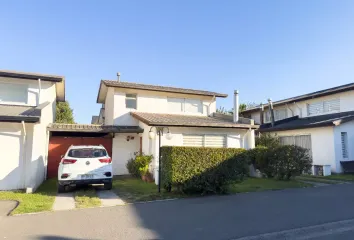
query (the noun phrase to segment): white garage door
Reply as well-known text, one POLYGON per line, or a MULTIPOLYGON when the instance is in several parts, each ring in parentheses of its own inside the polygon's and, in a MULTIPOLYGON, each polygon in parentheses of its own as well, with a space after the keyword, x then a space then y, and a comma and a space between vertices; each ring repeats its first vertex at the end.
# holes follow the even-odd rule
POLYGON ((23 187, 22 181, 23 165, 21 157, 20 159, 22 140, 20 124, 10 124, 6 123, 0 127, 0 151, 1 155, 0 160, 0 190, 8 190, 24 188, 23 187))

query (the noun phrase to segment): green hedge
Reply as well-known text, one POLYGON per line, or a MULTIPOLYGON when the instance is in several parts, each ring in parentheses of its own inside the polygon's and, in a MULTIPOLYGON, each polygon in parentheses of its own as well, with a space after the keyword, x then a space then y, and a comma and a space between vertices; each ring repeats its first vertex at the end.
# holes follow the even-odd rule
POLYGON ((161 148, 162 164, 162 179, 161 183, 167 191, 171 191, 171 187, 176 187, 180 190, 186 193, 222 193, 227 191, 227 186, 231 181, 240 180, 249 173, 249 169, 246 156, 246 150, 242 149, 226 148, 207 148, 189 147, 165 146, 161 148))
POLYGON ((149 173, 149 165, 151 162, 153 158, 153 156, 151 155, 146 155, 143 153, 136 152, 134 157, 127 161, 126 166, 126 167, 128 171, 132 176, 137 177, 137 178, 145 175, 149 173))
POLYGON ((250 163, 254 164, 255 168, 259 170, 265 176, 269 178, 273 178, 289 180, 292 177, 297 176, 305 172, 310 171, 312 164, 312 159, 307 149, 298 146, 292 145, 287 145, 283 146, 279 146, 270 148, 262 147, 257 147, 248 151, 247 155, 250 163))

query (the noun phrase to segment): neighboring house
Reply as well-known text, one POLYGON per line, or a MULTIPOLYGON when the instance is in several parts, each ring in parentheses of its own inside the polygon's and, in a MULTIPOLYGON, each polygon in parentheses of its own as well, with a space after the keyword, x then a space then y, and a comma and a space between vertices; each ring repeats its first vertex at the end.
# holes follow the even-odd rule
MULTIPOLYGON (((330 165, 330 170, 335 173, 339 173, 343 171, 343 167, 350 166, 354 159, 354 83, 344 85, 311 93, 278 101, 273 103, 275 124, 271 124, 271 116, 268 104, 243 111, 241 115, 254 119, 256 123, 261 124, 259 132, 269 132, 276 133, 280 138, 282 144, 295 144, 309 149, 313 159, 313 165, 318 166, 330 165)), ((316 166, 312 169, 316 173, 316 166)))
MULTIPOLYGON (((127 174, 126 162, 133 157, 135 152, 141 152, 154 155, 154 159, 150 167, 156 180, 158 172, 158 136, 154 139, 149 139, 150 131, 156 132, 156 127, 165 127, 164 133, 170 132, 172 139, 168 140, 164 135, 161 139, 161 145, 178 146, 245 148, 254 148, 254 130, 258 127, 249 119, 239 118, 216 113, 216 97, 226 98, 226 94, 206 91, 132 83, 126 82, 102 80, 98 93, 97 102, 103 104, 99 116, 94 118, 94 123, 98 123, 99 118, 106 125, 112 125, 123 128, 136 127, 141 129, 144 133, 119 133, 114 135, 112 147, 113 170, 115 175, 127 174)), ((238 96, 235 92, 234 103, 238 107, 238 96)))
POLYGON ((48 135, 46 129, 47 125, 55 120, 56 101, 65 101, 65 92, 64 77, 32 73, 28 73, 0 70, 0 150, 1 154, 0 167, 0 190, 26 189, 30 192, 37 188, 45 178, 48 135))

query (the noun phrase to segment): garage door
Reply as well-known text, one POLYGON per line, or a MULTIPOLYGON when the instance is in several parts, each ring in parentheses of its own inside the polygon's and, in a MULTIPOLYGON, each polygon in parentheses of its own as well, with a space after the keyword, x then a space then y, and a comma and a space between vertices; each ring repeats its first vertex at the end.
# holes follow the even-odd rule
POLYGON ((22 179, 23 171, 23 164, 21 156, 22 147, 21 149, 22 141, 21 128, 15 125, 18 124, 9 124, 9 128, 5 127, 0 128, 0 150, 1 154, 0 163, 0 190, 7 190, 18 189, 23 188, 23 177, 22 179))
POLYGON ((54 136, 50 138, 49 142, 48 155, 48 159, 47 178, 52 178, 57 177, 58 166, 61 159, 61 155, 64 155, 69 147, 72 145, 98 145, 102 144, 108 152, 111 157, 112 155, 112 138, 96 137, 70 137, 54 136))

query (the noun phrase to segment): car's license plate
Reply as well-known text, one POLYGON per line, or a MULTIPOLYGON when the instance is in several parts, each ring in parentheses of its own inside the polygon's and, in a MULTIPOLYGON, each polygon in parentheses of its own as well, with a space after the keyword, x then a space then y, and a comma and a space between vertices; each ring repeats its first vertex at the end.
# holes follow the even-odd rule
POLYGON ((85 175, 81 175, 81 179, 92 179, 94 175, 92 174, 83 174, 85 175))

